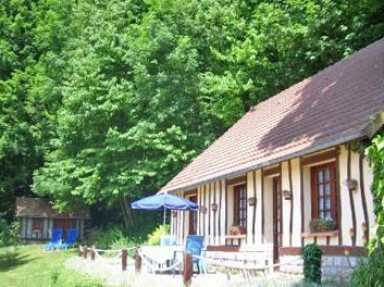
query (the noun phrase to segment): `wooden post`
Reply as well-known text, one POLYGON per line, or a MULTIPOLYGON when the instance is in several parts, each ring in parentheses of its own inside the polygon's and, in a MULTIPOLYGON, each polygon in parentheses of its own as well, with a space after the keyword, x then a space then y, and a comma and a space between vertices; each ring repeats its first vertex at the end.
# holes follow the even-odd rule
POLYGON ((125 271, 126 271, 127 267, 127 253, 128 255, 127 249, 123 248, 125 249, 122 249, 122 270, 125 271))
POLYGON ((95 251, 95 246, 92 246, 91 251, 91 260, 94 261, 95 259, 96 249, 95 251))
POLYGON ((192 254, 190 253, 184 252, 183 261, 184 265, 183 276, 183 282, 184 286, 189 286, 191 283, 192 273, 193 269, 192 260, 192 254))
POLYGON ((135 272, 137 273, 141 273, 142 261, 142 259, 139 254, 139 247, 136 248, 135 261, 135 272))
POLYGON ((87 246, 84 246, 83 257, 86 259, 87 258, 88 248, 87 246))

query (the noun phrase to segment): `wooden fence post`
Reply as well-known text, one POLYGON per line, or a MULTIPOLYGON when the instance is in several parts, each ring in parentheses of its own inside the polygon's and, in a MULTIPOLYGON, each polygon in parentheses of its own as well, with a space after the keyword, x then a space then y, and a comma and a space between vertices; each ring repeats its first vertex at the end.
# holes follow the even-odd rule
POLYGON ((95 259, 96 249, 95 251, 95 246, 92 246, 91 251, 91 260, 94 261, 95 259))
POLYGON ((87 258, 88 248, 87 246, 84 246, 83 257, 86 259, 87 258))
POLYGON ((128 255, 127 249, 123 248, 125 249, 122 249, 122 269, 124 272, 127 268, 127 253, 128 255))
POLYGON ((139 246, 136 247, 135 262, 135 272, 137 273, 141 273, 142 264, 142 260, 139 254, 139 246))
POLYGON ((193 269, 192 260, 192 254, 190 253, 184 252, 183 259, 184 266, 183 275, 183 282, 184 286, 189 286, 191 283, 192 273, 193 269))

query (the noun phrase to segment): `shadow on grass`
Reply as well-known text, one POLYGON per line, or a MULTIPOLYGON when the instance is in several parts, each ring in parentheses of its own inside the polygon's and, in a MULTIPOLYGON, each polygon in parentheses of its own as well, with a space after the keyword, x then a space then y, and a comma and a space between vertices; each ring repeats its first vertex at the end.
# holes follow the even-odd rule
POLYGON ((20 266, 36 260, 36 258, 31 258, 29 254, 19 254, 21 253, 17 251, 15 252, 9 252, 1 253, 0 256, 0 273, 2 272, 6 272, 10 270, 14 269, 20 266))

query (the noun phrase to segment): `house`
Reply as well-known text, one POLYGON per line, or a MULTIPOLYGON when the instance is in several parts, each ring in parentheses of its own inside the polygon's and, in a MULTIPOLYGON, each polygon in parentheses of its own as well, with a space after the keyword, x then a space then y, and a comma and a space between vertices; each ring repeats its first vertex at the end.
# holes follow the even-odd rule
POLYGON ((371 137, 383 127, 384 112, 384 38, 345 59, 302 81, 253 107, 236 123, 159 191, 178 194, 200 204, 200 212, 174 212, 171 222, 171 232, 182 239, 189 234, 205 235, 208 239, 208 250, 237 250, 235 244, 244 247, 264 247, 270 249, 273 263, 281 264, 280 271, 300 272, 300 266, 284 263, 291 262, 300 257, 302 246, 315 242, 321 246, 324 252, 323 271, 325 275, 335 275, 343 273, 349 264, 355 264, 357 257, 365 254, 365 244, 373 232, 375 219, 370 188, 373 176, 363 150, 371 137), (330 230, 314 231, 309 226, 320 219, 333 219, 333 226, 330 230), (245 234, 229 235, 229 228, 234 223, 244 228, 245 234), (345 251, 349 251, 349 263, 345 256, 345 251))
POLYGON ((88 209, 84 208, 79 208, 71 212, 61 213, 53 209, 51 204, 47 199, 37 198, 18 197, 16 200, 16 206, 15 217, 20 221, 20 239, 24 241, 31 241, 50 240, 52 229, 57 228, 61 228, 64 235, 69 228, 78 228, 79 232, 79 237, 81 240, 84 236, 84 229, 90 219, 90 214, 88 209))

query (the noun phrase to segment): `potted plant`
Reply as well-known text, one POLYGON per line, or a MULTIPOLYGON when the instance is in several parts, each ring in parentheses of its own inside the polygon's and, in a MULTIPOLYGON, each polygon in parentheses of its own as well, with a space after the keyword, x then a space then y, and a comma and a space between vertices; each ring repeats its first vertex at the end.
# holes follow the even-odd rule
POLYGON ((239 224, 232 224, 229 228, 229 235, 236 235, 234 236, 239 235, 246 234, 246 228, 243 227, 238 225, 239 224))
POLYGON ((310 227, 311 232, 315 233, 316 232, 324 232, 331 231, 335 230, 337 226, 335 220, 334 220, 330 218, 326 219, 322 218, 315 218, 311 220, 309 225, 310 227))

